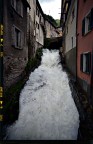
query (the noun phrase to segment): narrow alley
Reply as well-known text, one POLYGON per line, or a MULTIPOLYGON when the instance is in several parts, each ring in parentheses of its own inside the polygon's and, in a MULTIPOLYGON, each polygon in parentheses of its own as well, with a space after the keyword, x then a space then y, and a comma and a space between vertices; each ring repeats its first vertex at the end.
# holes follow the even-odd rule
POLYGON ((78 140, 89 140, 93 139, 93 1, 91 0, 7 0, 1 0, 0 3, 1 16, 0 23, 0 92, 0 140, 78 140))
POLYGON ((29 79, 22 90, 20 95, 19 116, 17 121, 13 124, 7 128, 7 134, 5 139, 12 140, 75 140, 77 139, 79 124, 79 115, 73 99, 71 93, 71 91, 69 85, 69 81, 66 72, 63 71, 60 62, 59 50, 53 50, 49 51, 48 49, 43 49, 43 54, 41 64, 35 71, 30 74, 29 79))

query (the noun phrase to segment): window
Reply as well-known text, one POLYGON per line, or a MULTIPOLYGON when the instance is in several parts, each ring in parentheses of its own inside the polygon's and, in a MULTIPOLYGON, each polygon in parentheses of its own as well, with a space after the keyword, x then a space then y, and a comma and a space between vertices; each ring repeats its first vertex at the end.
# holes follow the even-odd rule
POLYGON ((11 4, 14 9, 15 9, 17 13, 23 17, 23 5, 22 1, 18 0, 11 0, 11 4))
POLYGON ((93 7, 86 17, 85 16, 82 22, 82 35, 85 35, 86 34, 93 29, 93 7))
POLYGON ((36 33, 36 37, 38 40, 38 33, 36 33))
POLYGON ((63 22, 65 22, 66 18, 66 14, 63 14, 63 22))
POLYGON ((35 10, 34 12, 34 25, 35 23, 35 10))
POLYGON ((69 4, 68 6, 68 3, 66 3, 66 13, 68 9, 69 4))
POLYGON ((22 49, 23 48, 24 40, 24 33, 19 29, 15 26, 13 24, 12 31, 12 45, 16 48, 22 49))
POLYGON ((38 25, 38 30, 39 28, 39 23, 38 25))
POLYGON ((21 45, 21 32, 17 29, 15 27, 15 47, 19 48, 21 45))
POLYGON ((39 9, 38 11, 38 18, 39 16, 39 9))
POLYGON ((41 14, 40 16, 40 23, 41 21, 41 14))
POLYGON ((80 63, 81 61, 80 67, 81 71, 85 73, 90 74, 91 70, 91 54, 92 53, 89 52, 81 54, 81 58, 80 63))
POLYGON ((23 18, 23 3, 21 1, 21 8, 20 12, 22 13, 20 13, 23 18))
POLYGON ((71 37, 72 43, 72 49, 73 47, 73 37, 71 37))
POLYGON ((75 9, 73 9, 72 14, 72 22, 75 16, 75 9))
POLYGON ((38 9, 36 7, 36 15, 38 15, 38 9))
POLYGON ((36 10, 36 14, 39 18, 39 11, 37 7, 36 10))
POLYGON ((36 25, 37 29, 39 29, 39 25, 36 21, 36 25))
POLYGON ((36 21, 36 28, 38 28, 38 23, 36 21))

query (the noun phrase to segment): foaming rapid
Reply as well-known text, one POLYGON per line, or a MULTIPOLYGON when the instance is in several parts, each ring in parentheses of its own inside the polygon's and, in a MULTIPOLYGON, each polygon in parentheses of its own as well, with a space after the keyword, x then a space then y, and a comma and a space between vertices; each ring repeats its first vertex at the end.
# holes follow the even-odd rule
POLYGON ((30 74, 29 79, 26 83, 20 95, 20 96, 19 117, 17 121, 12 125, 7 128, 7 132, 6 139, 9 140, 75 140, 77 139, 79 124, 79 115, 76 107, 72 97, 71 92, 69 85, 67 74, 63 71, 61 66, 59 62, 60 62, 59 52, 56 50, 49 51, 48 49, 44 49, 43 52, 42 61, 40 66, 35 71, 30 74))

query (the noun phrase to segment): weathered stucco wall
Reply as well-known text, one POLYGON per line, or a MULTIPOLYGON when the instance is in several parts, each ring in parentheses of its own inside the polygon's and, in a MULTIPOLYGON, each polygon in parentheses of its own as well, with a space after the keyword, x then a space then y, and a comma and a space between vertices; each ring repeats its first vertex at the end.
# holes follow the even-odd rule
POLYGON ((76 26, 77 10, 77 0, 76 1, 72 1, 69 11, 69 14, 67 18, 65 29, 65 35, 64 33, 65 41, 65 45, 63 46, 65 46, 64 50, 65 48, 65 53, 66 59, 65 57, 66 63, 68 68, 75 77, 76 77, 76 26), (74 13, 73 15, 71 14, 74 13))
POLYGON ((70 72, 75 76, 76 76, 76 47, 67 52, 65 56, 66 64, 70 72))
POLYGON ((77 27, 77 35, 78 33, 77 40, 77 74, 79 81, 79 82, 81 85, 84 91, 87 92, 88 98, 89 99, 91 99, 92 103, 93 106, 93 69, 92 71, 93 67, 93 29, 88 32, 88 33, 83 36, 82 35, 82 22, 85 16, 90 12, 93 7, 93 1, 89 0, 87 1, 79 0, 78 12, 77 27), (82 53, 84 53, 85 52, 91 52, 91 73, 89 74, 87 74, 81 71, 80 68, 80 57, 82 53), (88 88, 89 90, 90 88, 90 94, 89 92, 88 88))

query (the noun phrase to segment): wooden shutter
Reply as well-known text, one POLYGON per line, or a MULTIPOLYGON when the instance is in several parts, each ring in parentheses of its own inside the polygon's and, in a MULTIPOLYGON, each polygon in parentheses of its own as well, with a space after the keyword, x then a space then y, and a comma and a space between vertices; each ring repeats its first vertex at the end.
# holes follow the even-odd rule
POLYGON ((91 10, 90 23, 90 28, 92 31, 93 27, 93 7, 91 10))
POLYGON ((80 70, 83 71, 83 54, 81 54, 80 57, 80 70))
POLYGON ((87 58, 87 66, 88 72, 90 75, 91 71, 91 52, 89 52, 87 58))
POLYGON ((12 41, 12 46, 15 46, 15 26, 13 24, 11 31, 12 39, 11 37, 12 41))
POLYGON ((82 37, 85 33, 85 17, 82 22, 82 37))

